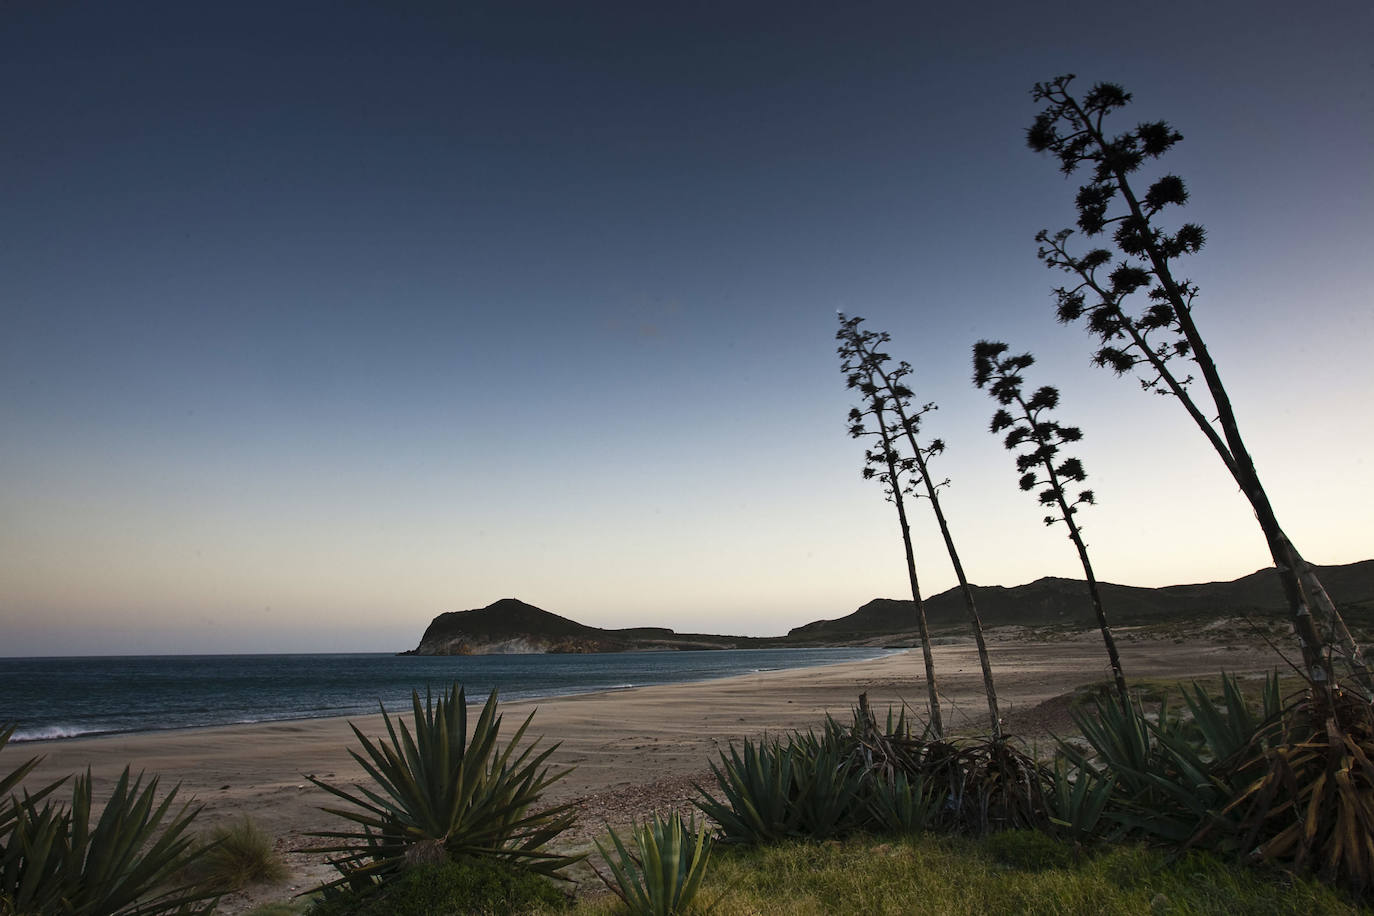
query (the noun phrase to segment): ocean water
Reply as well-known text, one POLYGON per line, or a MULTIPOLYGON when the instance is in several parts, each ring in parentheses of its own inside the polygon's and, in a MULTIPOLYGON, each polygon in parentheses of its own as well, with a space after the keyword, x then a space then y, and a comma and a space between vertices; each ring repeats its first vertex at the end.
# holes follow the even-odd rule
POLYGON ((323 654, 35 658, 0 658, 0 725, 15 723, 14 742, 231 724, 377 713, 379 701, 390 711, 407 711, 411 690, 440 692, 456 681, 465 686, 468 702, 480 702, 494 689, 505 699, 525 699, 717 678, 772 669, 807 667, 877 657, 891 650, 846 648, 842 649, 766 649, 595 654, 422 657, 381 654, 323 654))

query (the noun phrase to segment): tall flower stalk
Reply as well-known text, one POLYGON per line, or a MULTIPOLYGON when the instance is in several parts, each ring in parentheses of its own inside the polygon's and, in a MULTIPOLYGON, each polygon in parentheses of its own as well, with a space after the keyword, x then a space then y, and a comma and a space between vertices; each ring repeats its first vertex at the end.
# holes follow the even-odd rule
POLYGON ((957 578, 976 644, 984 681, 992 738, 1001 738, 1002 732, 996 690, 982 625, 971 586, 968 581, 939 498, 939 491, 949 480, 936 481, 930 473, 929 459, 945 450, 943 441, 935 438, 923 447, 918 437, 922 417, 937 407, 929 402, 915 410, 911 404, 912 392, 905 380, 913 371, 909 363, 902 361, 894 368, 890 366, 890 355, 877 349, 891 341, 889 333, 861 330, 862 317, 847 318, 840 313, 840 327, 836 337, 842 342, 839 350, 848 377, 859 374, 858 382, 849 386, 872 385, 875 397, 880 395, 895 417, 894 427, 906 444, 906 454, 912 461, 922 496, 929 500, 957 578))
POLYGON ((1131 95, 1115 84, 1099 83, 1080 98, 1070 91, 1071 75, 1035 85, 1032 98, 1045 104, 1026 136, 1030 149, 1055 155, 1065 176, 1085 165, 1092 176, 1077 192, 1078 228, 1089 239, 1110 230, 1115 252, 1102 246, 1077 255, 1070 251, 1071 230, 1038 234, 1039 256, 1048 267, 1070 274, 1074 282, 1055 290, 1059 320, 1067 323, 1086 317, 1088 329, 1099 341, 1093 361, 1120 374, 1137 372, 1142 388, 1176 398, 1217 453, 1254 510, 1282 584, 1307 675, 1313 682, 1329 684, 1335 679, 1328 651, 1338 646, 1354 678, 1373 696, 1374 685, 1359 647, 1311 566, 1298 552, 1280 526, 1242 435, 1226 387, 1191 312, 1199 287, 1174 273, 1179 258, 1199 252, 1206 239, 1202 226, 1186 222, 1171 231, 1161 228, 1161 214, 1188 201, 1187 187, 1179 176, 1168 173, 1154 181, 1142 196, 1135 190, 1131 175, 1181 141, 1183 136, 1164 121, 1143 123, 1114 137, 1106 134, 1106 117, 1131 102, 1131 95), (1194 369, 1201 375, 1210 404, 1198 402, 1190 385, 1194 369), (1320 608, 1331 627, 1325 638, 1317 630, 1309 606, 1320 608))
POLYGON ((864 399, 864 408, 851 408, 849 415, 849 433, 853 438, 877 440, 865 452, 865 462, 862 472, 864 479, 877 479, 884 487, 887 498, 896 508, 903 544, 909 581, 920 637, 925 671, 931 731, 938 739, 944 732, 929 629, 917 572, 905 497, 912 494, 917 481, 912 475, 917 468, 917 458, 900 452, 901 420, 896 411, 893 396, 878 380, 871 356, 866 357, 855 348, 845 328, 851 327, 842 317, 842 326, 836 337, 841 341, 838 349, 847 386, 860 392, 864 399))
POLYGON ((1024 492, 1040 488, 1036 498, 1051 512, 1043 518, 1047 527, 1062 521, 1080 559, 1096 619, 1104 641, 1119 701, 1126 708, 1129 704, 1127 687, 1117 648, 1105 612, 1085 542, 1075 517, 1080 506, 1095 504, 1094 492, 1088 488, 1071 495, 1067 487, 1083 483, 1087 475, 1078 457, 1058 457, 1061 446, 1081 440, 1081 430, 1050 419, 1048 414, 1059 405, 1059 392, 1052 386, 1041 386, 1028 397, 1024 396, 1022 372, 1035 362, 1030 353, 1006 357, 1007 344, 983 340, 973 346, 974 385, 987 391, 1001 405, 992 418, 989 430, 996 435, 1005 431, 1004 446, 1015 453, 1020 487, 1024 492))

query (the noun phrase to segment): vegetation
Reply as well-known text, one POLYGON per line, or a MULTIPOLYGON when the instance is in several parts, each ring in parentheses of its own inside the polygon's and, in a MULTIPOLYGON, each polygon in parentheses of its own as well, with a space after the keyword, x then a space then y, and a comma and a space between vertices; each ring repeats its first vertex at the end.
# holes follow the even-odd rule
POLYGON ((898 833, 924 829, 980 834, 1000 829, 1043 825, 1043 768, 1007 739, 947 739, 914 730, 904 715, 889 714, 882 728, 862 699, 848 727, 828 718, 822 732, 792 733, 783 739, 744 740, 738 750, 733 744, 712 767, 721 799, 702 788, 698 807, 718 824, 723 840, 736 844, 761 844, 796 838, 825 840, 864 831, 898 833))
MULTIPOLYGON (((1232 675, 1184 688, 1147 683, 1130 693, 1076 514, 1095 499, 1080 459, 1059 454, 1082 433, 1051 418, 1060 393, 1048 385, 1025 395, 1023 374, 1035 359, 984 339, 973 347, 974 381, 999 403, 990 427, 1016 456, 1021 490, 1036 491, 1048 526, 1062 521, 1078 553, 1112 670, 1110 693, 1088 694, 1072 712, 1079 735, 1061 740, 1053 757, 1039 759, 1003 733, 979 614, 950 533, 927 462, 945 445, 918 439, 921 419, 934 405, 912 409, 911 364, 890 365, 887 333, 862 330, 862 319, 840 316, 839 351, 847 384, 865 399, 849 414, 850 436, 869 440, 863 475, 880 481, 896 507, 921 637, 930 715, 921 726, 890 710, 881 726, 862 695, 849 724, 828 717, 821 729, 733 743, 710 765, 715 785, 695 802, 717 831, 672 812, 595 843, 611 874, 600 876, 616 900, 583 900, 578 912, 686 913, 706 893, 717 912, 869 913, 1047 911, 1061 913, 1350 913, 1374 894, 1374 691, 1360 649, 1317 578, 1278 525, 1237 426, 1227 392, 1191 315, 1198 287, 1175 276, 1176 261, 1201 249, 1206 235, 1197 224, 1161 229, 1159 216, 1188 199, 1182 179, 1164 174, 1138 196, 1131 177, 1182 139, 1162 121, 1108 137, 1103 122, 1131 99, 1120 87, 1101 83, 1079 100, 1063 77, 1036 86, 1033 97, 1046 105, 1027 135, 1032 149, 1056 155, 1066 176, 1087 165, 1092 178, 1077 191, 1078 228, 1090 238, 1112 229, 1113 247, 1072 254, 1069 230, 1039 234, 1041 260, 1076 279, 1056 292, 1061 321, 1085 318, 1098 344, 1094 361, 1119 373, 1140 372, 1141 387, 1177 398, 1211 443, 1253 506, 1276 564, 1304 656, 1300 685, 1287 696, 1277 674, 1250 688, 1232 675), (964 595, 982 664, 992 731, 987 739, 946 736, 904 497, 929 498, 964 595), (1196 364, 1211 401, 1200 405, 1177 363, 1196 364), (1339 682, 1329 654, 1338 645, 1360 694, 1339 682), (1308 611, 1315 604, 1331 630, 1320 634, 1308 611)), ((489 696, 469 735, 465 691, 457 684, 438 698, 413 693, 411 724, 382 710, 386 738, 370 739, 353 725, 361 750, 349 752, 373 782, 342 789, 308 777, 349 807, 323 809, 349 821, 349 828, 321 833, 339 877, 318 888, 318 899, 275 910, 320 915, 557 912, 570 902, 549 880, 580 858, 550 848, 576 818, 571 805, 538 808, 545 789, 565 775, 547 764, 556 746, 522 745, 532 714, 502 746, 496 694, 489 696)), ((92 774, 74 777, 70 804, 53 800, 65 780, 19 795, 19 785, 38 762, 31 758, 0 777, 0 915, 129 916, 210 913, 217 893, 284 875, 270 841, 247 819, 196 845, 188 830, 198 810, 125 770, 97 818, 92 817, 92 774)), ((0 727, 0 750, 14 732, 0 727)))
MULTIPOLYGON (((1361 908, 1328 887, 1276 873, 1236 867, 1201 852, 1175 856, 1137 844, 1107 847, 1087 853, 1030 831, 1010 831, 984 839, 916 834, 900 837, 857 836, 842 843, 815 843, 797 840, 771 845, 722 849, 701 892, 714 902, 711 912, 720 916, 773 913, 809 916, 930 913, 951 916, 997 913, 1053 913, 1068 916, 1138 916, 1142 914, 1188 914, 1192 916, 1229 916, 1236 913, 1276 916, 1298 913, 1326 916, 1361 913, 1361 908)), ((606 897, 580 901, 574 912, 583 916, 619 912, 619 902, 606 897)))
POLYGON ((544 789, 569 771, 553 772, 545 763, 557 744, 535 754, 537 741, 516 752, 534 714, 527 718, 504 748, 498 746, 501 723, 495 691, 488 698, 468 738, 465 691, 457 684, 436 700, 428 694, 422 707, 418 692, 412 693, 413 729, 382 710, 388 738, 371 741, 352 725, 364 753, 349 752, 375 782, 377 787, 337 788, 311 776, 310 781, 353 806, 347 809, 324 808, 358 826, 353 829, 316 834, 339 842, 323 851, 340 854, 331 862, 342 876, 325 886, 363 892, 397 879, 410 866, 481 858, 544 875, 552 875, 578 858, 548 851, 547 844, 574 823, 575 815, 570 806, 534 809, 544 789))
POLYGON ((1098 700, 1092 714, 1079 710, 1074 716, 1087 748, 1063 742, 1061 764, 1075 771, 1067 781, 1082 797, 1058 802, 1055 813, 1060 823, 1095 820, 1115 826, 1087 828, 1104 836, 1140 838, 1177 847, 1203 847, 1231 857, 1270 862, 1347 886, 1360 895, 1374 889, 1374 720, 1363 698, 1338 688, 1332 692, 1312 683, 1285 702, 1276 676, 1267 680, 1256 704, 1234 677, 1223 676, 1220 699, 1199 685, 1183 693, 1184 709, 1178 711, 1164 698, 1152 714, 1138 701, 1126 707, 1098 700), (1333 695, 1343 708, 1332 711, 1327 705, 1333 695), (1337 719, 1347 724, 1340 730, 1332 726, 1337 719))
POLYGON ((665 819, 655 813, 647 823, 630 827, 631 850, 614 830, 609 831, 610 851, 598 841, 597 847, 611 871, 611 879, 597 873, 611 890, 631 912, 640 916, 676 916, 690 909, 705 876, 712 848, 710 830, 697 828, 695 819, 686 823, 678 812, 672 812, 665 819))
POLYGON ((546 879, 527 870, 489 859, 465 859, 417 866, 406 870, 369 893, 335 892, 316 902, 307 912, 312 916, 505 916, 512 913, 555 912, 568 908, 568 899, 546 879))
POLYGON ((246 815, 232 824, 221 826, 212 831, 202 844, 204 848, 189 870, 189 875, 199 884, 222 893, 240 890, 251 885, 279 883, 287 877, 287 870, 271 839, 246 815))
POLYGON ((1044 516, 1047 527, 1061 521, 1066 526, 1083 568, 1093 609, 1102 635, 1121 704, 1128 704, 1127 688, 1117 648, 1105 612, 1080 526, 1074 518, 1080 505, 1095 503, 1094 491, 1085 489, 1072 496, 1066 485, 1083 483, 1087 476, 1079 458, 1057 458, 1061 446, 1081 439, 1081 429, 1062 425, 1046 416, 1060 403, 1058 390, 1050 386, 1039 387, 1028 399, 1023 395, 1021 373, 1035 362, 1030 353, 1006 357, 1007 344, 980 340, 973 348, 974 382, 979 389, 986 388, 1000 406, 990 424, 992 434, 1008 431, 1003 443, 1010 452, 1029 447, 1017 455, 1016 463, 1022 491, 1043 487, 1037 495, 1040 504, 1059 513, 1044 516))
MULTIPOLYGON (((841 314, 841 328, 836 334, 841 343, 838 349, 847 386, 860 392, 866 400, 864 408, 851 408, 848 418, 851 438, 877 438, 877 447, 865 449, 864 479, 876 479, 884 485, 887 498, 896 508, 905 555, 908 577, 918 625, 925 670, 930 727, 938 737, 944 732, 929 629, 921 594, 904 496, 914 493, 915 481, 904 481, 917 467, 917 455, 901 455, 899 439, 906 425, 897 413, 898 393, 880 382, 879 368, 887 358, 885 354, 874 355, 871 348, 863 345, 864 332, 858 330, 859 319, 845 320, 841 314), (870 417, 873 424, 871 430, 865 423, 870 417)), ((900 396, 910 398, 910 391, 902 386, 900 396)))
MULTIPOLYGON (((0 874, 0 915, 61 913, 65 916, 148 916, 212 912, 214 891, 186 886, 174 880, 194 856, 188 829, 199 809, 184 805, 173 811, 176 787, 157 802, 157 778, 132 777, 126 767, 98 818, 92 820, 92 779, 90 771, 73 779, 71 801, 64 805, 49 798, 64 780, 21 797, 13 794, 20 780, 39 762, 32 758, 0 778, 0 874)), ((0 727, 0 750, 7 743, 15 727, 0 727)))
POLYGON ((1160 217, 1169 207, 1184 205, 1189 196, 1182 178, 1169 173, 1155 180, 1142 196, 1136 192, 1131 179, 1147 161, 1159 159, 1183 138, 1164 121, 1144 123, 1111 138, 1105 131, 1106 118, 1129 103, 1132 96, 1116 84, 1099 83, 1080 99, 1070 92, 1071 74, 1035 86, 1032 97, 1045 104, 1026 136, 1032 150, 1054 154, 1065 176, 1086 165, 1092 176, 1077 192, 1078 228, 1091 239, 1111 228, 1114 250, 1096 247, 1079 256, 1068 250, 1072 230, 1038 234, 1039 256, 1048 266, 1071 274, 1077 283, 1055 290, 1060 321, 1071 322, 1086 316, 1088 329, 1099 341, 1093 361, 1120 374, 1139 371, 1142 388, 1176 397, 1220 457, 1253 508, 1281 577, 1308 677, 1319 683, 1331 681, 1333 671, 1320 646, 1340 643, 1351 671, 1369 694, 1374 688, 1359 648, 1316 575, 1282 531, 1244 441, 1227 390, 1191 313, 1199 287, 1174 275, 1179 258, 1200 251, 1206 238, 1202 226, 1187 222, 1172 231, 1161 228, 1160 217), (1197 366, 1212 404, 1197 404, 1190 388, 1192 375, 1179 376, 1172 364, 1178 359, 1197 366), (1313 602, 1324 612, 1333 631, 1320 637, 1308 609, 1313 602), (1132 313, 1131 308, 1144 297, 1144 308, 1132 313), (1214 416, 1220 431, 1207 419, 1214 416))
MULTIPOLYGON (((905 381, 912 371, 909 363, 903 361, 894 369, 889 367, 890 357, 876 348, 891 341, 887 332, 864 331, 859 327, 864 319, 840 315, 839 350, 849 387, 858 389, 868 398, 871 409, 884 402, 895 417, 894 428, 906 442, 907 450, 903 461, 915 466, 916 478, 930 503, 956 575, 979 655, 993 739, 1001 737, 1001 721, 990 660, 976 603, 937 493, 949 480, 937 482, 931 477, 928 461, 944 451, 944 441, 936 439, 923 447, 917 437, 922 417, 937 406, 928 402, 918 410, 911 409, 912 392, 905 381)), ((850 424, 862 424, 863 413, 855 409, 850 414, 850 424)), ((904 537, 911 562, 909 531, 904 528, 904 537)), ((851 425, 851 435, 863 435, 862 428, 851 425)), ((922 627, 926 625, 923 609, 919 617, 922 627)), ((899 507, 899 518, 905 519, 899 507)))

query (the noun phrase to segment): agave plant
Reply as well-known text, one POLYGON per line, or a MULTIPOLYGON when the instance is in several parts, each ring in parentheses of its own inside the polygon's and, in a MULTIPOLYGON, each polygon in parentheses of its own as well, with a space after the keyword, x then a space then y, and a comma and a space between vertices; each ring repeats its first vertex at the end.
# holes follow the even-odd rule
POLYGON ((612 878, 597 874, 636 916, 673 916, 687 912, 698 892, 705 875, 712 848, 712 841, 707 830, 698 830, 695 818, 685 822, 679 812, 671 812, 666 819, 654 813, 647 823, 631 826, 629 846, 613 829, 609 831, 610 851, 597 840, 596 845, 611 871, 612 878))
POLYGON ((936 795, 922 773, 918 771, 913 775, 899 770, 890 778, 875 778, 870 781, 866 795, 868 823, 875 830, 886 833, 907 834, 922 831, 936 824, 945 806, 943 797, 936 795))
POLYGON ((1315 872, 1325 880, 1343 883, 1359 894, 1374 892, 1374 709, 1366 698, 1338 687, 1327 692, 1312 686, 1285 710, 1281 735, 1260 730, 1248 748, 1236 755, 1229 767, 1248 774, 1259 768, 1260 776, 1242 784, 1222 813, 1238 820, 1241 850, 1253 850, 1254 858, 1286 864, 1301 872, 1315 872))
POLYGON ((743 741, 738 751, 732 742, 719 763, 710 765, 722 798, 718 799, 698 785, 697 807, 718 824, 725 842, 751 844, 775 842, 790 838, 828 839, 866 826, 865 790, 869 772, 856 764, 852 747, 842 740, 842 734, 829 727, 820 734, 794 732, 785 740, 743 741))
POLYGON ((1187 717, 1172 709, 1166 698, 1148 715, 1138 697, 1125 706, 1099 698, 1092 713, 1075 712, 1074 721, 1091 749, 1086 752, 1061 741, 1061 755, 1082 779, 1105 795, 1102 816, 1115 825, 1115 831, 1178 845, 1205 845, 1222 852, 1236 852, 1238 823, 1227 808, 1242 788, 1261 776, 1264 768, 1248 748, 1271 747, 1278 738, 1281 722, 1277 675, 1270 675, 1264 687, 1259 711, 1252 710, 1234 676, 1222 674, 1222 700, 1215 700, 1196 682, 1184 694, 1187 717))
POLYGON ((575 822, 571 804, 533 811, 544 790, 571 770, 553 771, 545 763, 558 744, 535 754, 536 741, 517 751, 534 715, 528 716, 503 749, 497 745, 503 716, 497 714, 497 695, 493 690, 468 737, 465 692, 457 683, 437 700, 428 693, 422 706, 418 692, 412 692, 413 729, 382 710, 388 737, 373 741, 351 726, 363 749, 349 752, 375 783, 375 787, 354 786, 352 792, 309 777, 319 787, 350 804, 351 809, 323 808, 357 825, 351 829, 313 834, 340 841, 322 851, 343 854, 331 861, 343 876, 324 886, 368 887, 384 880, 407 866, 468 858, 489 858, 549 876, 581 858, 549 852, 546 845, 575 822))
POLYGON ((15 913, 60 913, 66 916, 154 916, 158 914, 197 914, 213 912, 215 892, 206 889, 177 885, 175 878, 195 856, 193 839, 187 830, 199 810, 186 803, 173 812, 176 787, 158 803, 156 778, 131 777, 126 767, 98 819, 92 822, 92 780, 90 772, 75 779, 70 807, 47 801, 40 804, 35 795, 11 800, 6 829, 0 839, 0 904, 15 913))
POLYGON ((1044 788, 1047 778, 1043 767, 1019 748, 1011 736, 984 739, 956 739, 931 742, 925 749, 920 767, 929 791, 942 804, 935 825, 945 831, 985 835, 997 830, 1026 828, 1043 829, 1047 824, 1044 788))
MULTIPOLYGON (((42 757, 33 757, 19 764, 7 773, 0 774, 0 843, 8 835, 12 824, 17 817, 19 802, 12 794, 19 784, 41 761, 42 757)), ((64 777, 26 796, 27 802, 32 806, 54 791, 67 779, 64 777)), ((5 748, 17 727, 12 724, 0 724, 0 752, 5 748)))
POLYGON ((793 803, 794 769, 798 756, 776 740, 755 742, 745 739, 738 750, 732 741, 722 754, 719 766, 713 761, 710 766, 723 799, 718 800, 706 790, 697 786, 702 798, 696 802, 697 807, 718 824, 725 842, 750 844, 774 842, 798 835, 800 818, 793 803))
POLYGON ((1070 763, 1061 753, 1053 761, 1045 794, 1046 811, 1050 832, 1079 846, 1103 836, 1103 815, 1111 798, 1114 786, 1112 781, 1099 775, 1089 767, 1070 763))

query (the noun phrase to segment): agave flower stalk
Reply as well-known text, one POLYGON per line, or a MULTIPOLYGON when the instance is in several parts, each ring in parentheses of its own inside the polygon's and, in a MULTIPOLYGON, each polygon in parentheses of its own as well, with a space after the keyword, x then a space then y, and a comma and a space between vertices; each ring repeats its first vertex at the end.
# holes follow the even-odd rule
POLYGON ((856 439, 875 438, 877 447, 866 449, 862 474, 865 479, 877 479, 884 487, 887 498, 896 508, 903 545, 910 588, 915 609, 923 656, 931 727, 937 737, 944 733, 929 630, 917 571, 905 497, 914 493, 917 480, 907 480, 917 468, 917 457, 902 454, 900 450, 901 421, 896 412, 893 392, 878 382, 871 353, 856 349, 857 319, 846 321, 841 317, 842 325, 836 336, 841 342, 838 349, 847 386, 860 392, 866 401, 863 408, 852 408, 849 414, 849 434, 856 439))
POLYGON ((858 317, 848 318, 839 314, 841 327, 836 336, 842 341, 841 354, 846 357, 846 365, 854 365, 886 400, 896 417, 896 425, 907 444, 907 453, 913 459, 920 484, 935 516, 957 579, 975 641, 982 671, 992 736, 995 740, 1002 735, 1001 720, 990 660, 976 603, 939 498, 939 490, 948 484, 950 480, 937 481, 930 475, 929 458, 944 452, 944 442, 937 438, 923 446, 918 438, 922 416, 938 408, 930 402, 916 410, 911 407, 912 392, 905 381, 913 369, 905 360, 892 369, 889 356, 877 348, 891 341, 888 333, 862 330, 859 326, 864 319, 858 317))
POLYGON ((1042 386, 1027 398, 1023 393, 1021 373, 1035 362, 1030 353, 1006 357, 1007 344, 983 340, 973 346, 974 382, 977 388, 986 388, 1000 406, 990 424, 991 433, 1007 432, 1003 443, 1009 451, 1030 448, 1017 454, 1016 463, 1023 492, 1042 487, 1037 495, 1040 504, 1058 513, 1044 516, 1047 527, 1062 521, 1081 561, 1094 613, 1105 644, 1119 701, 1124 706, 1130 705, 1127 687, 1118 653, 1080 527, 1074 518, 1080 506, 1095 503, 1094 491, 1086 488, 1071 496, 1067 485, 1085 482, 1087 475, 1079 458, 1057 458, 1062 445, 1081 440, 1081 431, 1048 418, 1048 413, 1059 405, 1059 392, 1051 386, 1042 386))
POLYGON ((1120 375, 1138 371, 1141 388, 1176 398, 1217 453, 1255 512, 1280 578, 1308 677, 1322 684, 1333 681, 1331 661, 1322 647, 1339 645, 1350 670, 1369 696, 1374 696, 1374 685, 1359 647, 1310 564, 1298 552, 1280 526, 1244 440, 1220 372, 1192 316, 1198 285, 1175 275, 1180 258, 1198 253, 1207 238, 1201 225, 1186 222, 1171 232, 1161 227, 1161 214, 1188 201, 1188 190, 1179 175, 1165 174, 1140 195, 1131 178, 1146 163, 1161 157, 1183 139, 1166 121, 1144 123, 1115 137, 1106 134, 1105 119, 1131 101, 1131 95, 1115 84, 1100 83, 1080 98, 1070 91, 1071 74, 1034 86, 1033 99, 1046 104, 1027 133, 1030 149, 1055 155, 1065 176, 1086 165, 1092 176, 1077 192, 1078 228, 1090 239, 1111 229, 1115 252, 1100 246, 1077 256, 1068 248, 1072 230, 1038 233, 1039 256, 1046 266, 1072 275, 1077 282, 1054 290, 1059 320, 1068 323, 1085 317, 1089 332, 1099 339, 1093 362, 1120 375), (1176 371, 1179 362, 1200 372, 1211 406, 1197 403, 1190 385, 1194 377, 1176 371), (1313 622, 1309 602, 1321 610, 1333 631, 1323 639, 1313 622))

